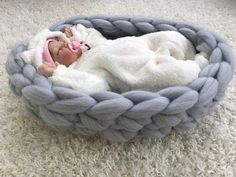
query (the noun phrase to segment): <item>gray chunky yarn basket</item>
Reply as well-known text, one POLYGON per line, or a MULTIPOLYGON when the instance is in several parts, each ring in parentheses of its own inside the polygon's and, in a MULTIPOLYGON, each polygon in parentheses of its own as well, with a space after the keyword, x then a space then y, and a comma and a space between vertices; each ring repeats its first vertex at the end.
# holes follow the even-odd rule
POLYGON ((194 128, 201 119, 212 111, 214 107, 223 96, 227 86, 232 78, 235 64, 235 58, 231 49, 227 43, 217 35, 200 28, 193 25, 165 20, 159 20, 151 17, 99 16, 95 16, 85 17, 77 16, 55 24, 49 29, 63 31, 65 26, 75 25, 79 23, 87 27, 92 27, 97 29, 106 37, 111 39, 133 35, 137 36, 148 33, 166 30, 172 30, 180 32, 190 40, 198 52, 203 51, 210 55, 209 59, 210 64, 200 72, 199 77, 187 86, 179 86, 166 88, 156 92, 152 92, 136 90, 123 93, 118 93, 105 91, 88 95, 72 89, 53 86, 48 79, 36 72, 36 69, 31 65, 25 63, 20 56, 21 52, 27 49, 27 45, 20 44, 13 48, 6 63, 6 70, 10 76, 9 83, 10 87, 15 94, 23 97, 26 107, 30 111, 50 126, 59 130, 68 130, 76 134, 82 134, 87 135, 98 134, 111 141, 122 142, 139 137, 164 137, 173 130, 188 130, 194 128))

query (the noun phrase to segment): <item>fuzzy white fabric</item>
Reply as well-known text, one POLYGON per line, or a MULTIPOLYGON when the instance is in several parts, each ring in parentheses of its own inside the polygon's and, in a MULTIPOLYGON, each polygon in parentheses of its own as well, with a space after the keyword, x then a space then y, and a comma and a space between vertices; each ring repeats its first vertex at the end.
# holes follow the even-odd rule
MULTIPOLYGON (((73 37, 69 40, 85 40, 91 49, 83 52, 82 56, 75 62, 68 67, 60 65, 55 69, 53 75, 49 78, 55 85, 69 87, 83 91, 88 93, 105 90, 110 90, 122 92, 139 89, 153 91, 170 86, 186 85, 198 77, 200 67, 197 62, 199 60, 202 67, 207 63, 207 59, 198 54, 195 62, 195 51, 193 46, 190 41, 181 34, 177 32, 171 31, 157 32, 148 34, 138 37, 124 37, 113 40, 109 40, 103 37, 100 32, 92 28, 87 28, 80 24, 72 27, 73 37)), ((24 60, 33 64, 37 67, 42 63, 42 48, 47 38, 57 35, 63 40, 69 41, 62 32, 51 32, 47 28, 36 35, 30 42, 29 51, 24 52, 24 60)))
POLYGON ((22 100, 13 94, 8 87, 8 75, 5 70, 5 64, 7 56, 11 49, 17 42, 28 41, 38 30, 48 26, 57 21, 76 15, 91 15, 95 14, 120 15, 120 14, 153 16, 159 18, 165 18, 177 21, 188 21, 225 36, 236 53, 236 14, 235 10, 236 0, 184 0, 180 1, 162 0, 155 1, 145 0, 119 0, 115 1, 105 0, 96 1, 62 0, 38 1, 34 0, 10 1, 0 1, 0 36, 1 40, 0 51, 0 79, 1 83, 0 96, 0 176, 7 177, 13 176, 22 177, 31 176, 40 177, 44 176, 71 177, 174 177, 236 177, 236 77, 231 81, 224 100, 216 107, 215 111, 204 119, 198 128, 190 132, 181 134, 174 133, 161 140, 153 138, 132 141, 124 144, 110 144, 105 140, 97 137, 75 136, 70 134, 62 135, 48 128, 44 123, 34 120, 32 115, 27 112, 22 100))

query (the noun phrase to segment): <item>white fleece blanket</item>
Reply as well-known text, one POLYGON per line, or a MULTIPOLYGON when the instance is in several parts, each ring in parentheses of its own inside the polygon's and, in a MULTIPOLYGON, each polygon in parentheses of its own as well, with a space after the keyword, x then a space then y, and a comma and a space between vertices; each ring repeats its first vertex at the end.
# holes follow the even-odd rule
POLYGON ((100 32, 92 28, 87 28, 80 24, 72 27, 73 38, 68 39, 63 32, 52 32, 46 29, 37 34, 29 43, 29 50, 23 53, 23 57, 25 61, 38 67, 42 62, 42 49, 46 38, 58 36, 62 40, 85 40, 92 49, 83 52, 82 56, 78 60, 68 67, 60 65, 55 69, 53 75, 49 78, 55 85, 68 87, 90 93, 105 90, 109 90, 121 92, 140 89, 144 90, 155 91, 170 86, 185 85, 197 78, 201 68, 207 65, 208 61, 203 54, 196 54, 193 45, 184 36, 177 32, 171 31, 157 32, 148 34, 138 37, 124 37, 113 40, 109 40, 103 37, 100 32))

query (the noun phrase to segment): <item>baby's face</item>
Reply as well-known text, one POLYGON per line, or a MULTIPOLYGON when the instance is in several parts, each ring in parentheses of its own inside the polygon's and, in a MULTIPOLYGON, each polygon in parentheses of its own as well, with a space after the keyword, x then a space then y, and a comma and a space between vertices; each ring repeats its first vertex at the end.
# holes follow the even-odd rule
POLYGON ((82 53, 81 50, 79 52, 75 53, 70 50, 67 43, 62 41, 51 41, 50 43, 49 41, 48 47, 49 51, 54 62, 57 62, 64 65, 68 67, 70 65, 80 57, 82 53))

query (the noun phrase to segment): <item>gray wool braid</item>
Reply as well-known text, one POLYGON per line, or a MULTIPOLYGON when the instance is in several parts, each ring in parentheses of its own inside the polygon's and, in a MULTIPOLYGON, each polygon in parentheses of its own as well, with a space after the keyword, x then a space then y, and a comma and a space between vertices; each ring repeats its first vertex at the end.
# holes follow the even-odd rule
POLYGON ((48 79, 37 72, 34 66, 25 63, 20 56, 21 52, 27 50, 27 45, 20 44, 13 48, 6 63, 6 69, 10 77, 9 84, 12 91, 17 95, 22 96, 27 109, 37 117, 45 122, 51 127, 61 131, 70 131, 76 134, 90 135, 94 134, 98 134, 107 139, 114 142, 123 142, 134 138, 143 137, 163 137, 169 134, 173 130, 179 131, 192 129, 201 121, 203 117, 210 113, 224 95, 227 86, 232 78, 235 65, 235 58, 231 49, 224 39, 215 34, 195 26, 191 24, 181 23, 165 20, 161 20, 149 17, 101 16, 94 16, 86 17, 76 16, 53 25, 50 29, 54 31, 59 30, 63 31, 65 26, 72 26, 80 23, 87 27, 91 27, 97 29, 106 37, 112 39, 133 35, 137 36, 148 33, 168 30, 180 32, 190 40, 198 51, 206 52, 209 56, 210 64, 201 71, 198 78, 188 85, 165 88, 157 92, 135 90, 119 94, 111 91, 104 91, 88 95, 73 89, 53 86, 48 79))

